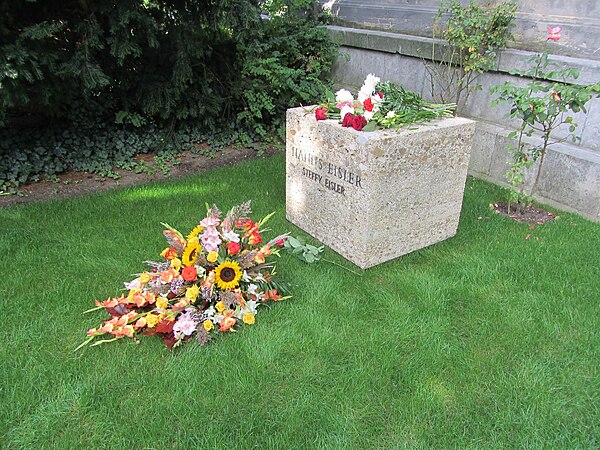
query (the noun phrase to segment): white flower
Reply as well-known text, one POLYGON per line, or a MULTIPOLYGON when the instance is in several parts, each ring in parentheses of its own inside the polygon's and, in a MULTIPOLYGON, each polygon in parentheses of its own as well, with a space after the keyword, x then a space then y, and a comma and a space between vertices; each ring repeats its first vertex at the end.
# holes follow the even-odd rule
POLYGON ((358 94, 358 99, 361 104, 364 103, 365 100, 371 96, 372 91, 368 91, 368 92, 362 87, 358 94))
POLYGON ((369 96, 374 90, 375 92, 376 85, 380 82, 380 78, 375 76, 372 74, 368 74, 363 84, 363 88, 365 88, 366 89, 364 90, 369 92, 369 96))
POLYGON ((219 314, 209 319, 215 324, 220 324, 221 322, 225 317, 223 314, 219 313, 219 314))
POLYGON ((392 110, 390 111, 386 114, 386 118, 393 118, 395 116, 395 112, 396 111, 392 110))
POLYGON ((354 108, 346 105, 341 108, 340 113, 341 118, 343 119, 347 113, 354 114, 354 108))
POLYGON ((377 94, 375 94, 371 96, 371 101, 374 106, 374 108, 376 108, 378 109, 381 102, 382 102, 382 98, 377 94))
POLYGON ((250 282, 252 279, 248 274, 246 270, 243 271, 242 280, 245 282, 250 282))
POLYGON ((125 288, 129 290, 140 288, 141 282, 139 277, 133 280, 128 283, 124 283, 125 288))
POLYGON ((246 306, 243 310, 244 313, 249 312, 256 314, 257 312, 258 301, 249 300, 247 301, 246 302, 246 306))
POLYGON ((363 115, 367 121, 369 121, 373 118, 374 112, 375 111, 365 111, 363 114, 363 115))
POLYGON ((248 293, 252 295, 256 296, 257 300, 261 300, 263 296, 264 293, 258 290, 259 286, 258 286, 254 284, 250 284, 248 288, 248 293))
POLYGON ((204 318, 207 319, 211 319, 215 316, 216 310, 214 307, 215 306, 211 306, 205 310, 203 314, 204 318))
POLYGON ((239 243, 240 239, 239 235, 232 230, 227 230, 229 231, 223 231, 222 234, 223 238, 228 241, 232 242, 239 243))
POLYGON ((254 279, 255 281, 262 282, 266 282, 266 281, 261 273, 259 273, 254 279))
POLYGON ((354 100, 352 93, 347 90, 343 89, 342 89, 336 92, 336 102, 340 103, 344 102, 348 102, 352 103, 354 100))
POLYGON ((372 74, 368 74, 358 94, 358 99, 362 104, 367 98, 371 97, 376 88, 377 84, 380 82, 380 78, 376 77, 372 74))

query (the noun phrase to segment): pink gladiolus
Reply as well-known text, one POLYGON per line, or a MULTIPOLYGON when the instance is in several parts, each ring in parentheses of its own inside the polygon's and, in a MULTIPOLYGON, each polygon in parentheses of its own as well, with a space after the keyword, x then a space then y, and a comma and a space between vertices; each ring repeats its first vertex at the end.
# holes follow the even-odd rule
POLYGON ((560 37, 561 27, 559 26, 555 26, 557 27, 548 27, 547 29, 548 35, 547 40, 558 41, 559 41, 560 37))

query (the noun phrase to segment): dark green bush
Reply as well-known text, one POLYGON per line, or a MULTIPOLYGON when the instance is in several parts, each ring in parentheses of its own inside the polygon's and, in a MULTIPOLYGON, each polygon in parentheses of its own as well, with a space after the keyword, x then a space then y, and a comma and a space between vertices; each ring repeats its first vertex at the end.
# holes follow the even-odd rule
POLYGON ((115 163, 124 165, 137 153, 163 148, 176 148, 204 139, 228 142, 236 138, 246 142, 266 138, 283 123, 285 109, 291 106, 314 102, 323 92, 331 63, 336 52, 325 31, 317 26, 308 0, 258 2, 254 0, 162 1, 158 0, 34 1, 7 0, 0 5, 0 137, 0 190, 8 184, 17 185, 43 175, 52 175, 69 168, 99 172, 108 171, 115 163), (279 12, 268 19, 261 18, 261 9, 279 12))

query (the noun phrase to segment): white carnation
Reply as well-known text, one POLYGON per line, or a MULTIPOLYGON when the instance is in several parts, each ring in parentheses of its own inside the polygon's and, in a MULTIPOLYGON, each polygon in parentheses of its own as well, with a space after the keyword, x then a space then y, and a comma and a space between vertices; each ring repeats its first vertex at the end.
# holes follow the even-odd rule
POLYGON ((345 102, 349 102, 351 103, 355 100, 351 92, 347 90, 343 89, 342 89, 336 92, 336 101, 339 103, 345 102))
POLYGON ((374 115, 374 111, 365 111, 363 114, 363 115, 367 121, 371 121, 374 115))

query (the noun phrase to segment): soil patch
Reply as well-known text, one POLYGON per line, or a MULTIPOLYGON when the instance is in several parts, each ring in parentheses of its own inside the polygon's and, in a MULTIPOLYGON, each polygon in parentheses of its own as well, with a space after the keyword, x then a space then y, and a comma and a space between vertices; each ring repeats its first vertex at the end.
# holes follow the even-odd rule
MULTIPOLYGON (((0 207, 73 197, 147 183, 154 180, 174 179, 204 172, 208 170, 248 160, 267 157, 280 153, 277 149, 269 147, 260 157, 255 149, 241 148, 230 146, 221 150, 213 157, 196 154, 189 151, 184 152, 177 158, 178 164, 174 165, 169 164, 170 170, 168 175, 159 170, 151 174, 144 172, 139 173, 122 169, 114 170, 120 177, 119 179, 105 178, 93 173, 69 171, 59 175, 57 181, 42 181, 21 186, 18 194, 0 196, 0 207)), ((138 161, 152 162, 154 154, 144 154, 137 157, 138 161)))
POLYGON ((511 203, 510 214, 507 210, 508 206, 508 202, 498 202, 493 205, 496 213, 504 215, 518 222, 533 225, 542 225, 548 222, 555 221, 556 215, 550 212, 538 208, 531 205, 524 206, 519 204, 511 203))

